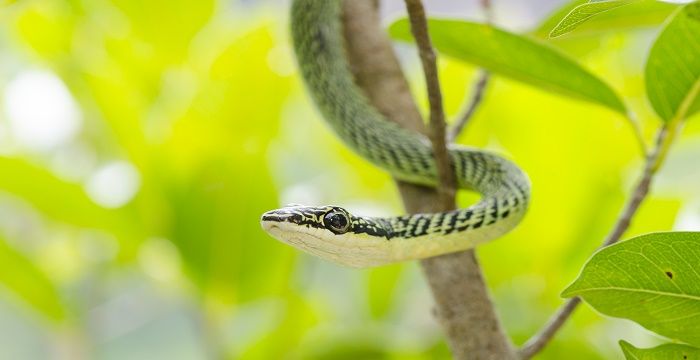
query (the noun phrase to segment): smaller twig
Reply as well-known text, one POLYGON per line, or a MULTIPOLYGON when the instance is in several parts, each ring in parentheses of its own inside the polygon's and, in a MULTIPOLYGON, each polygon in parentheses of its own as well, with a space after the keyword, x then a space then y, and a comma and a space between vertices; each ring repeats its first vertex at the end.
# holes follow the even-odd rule
POLYGON ((628 112, 627 116, 627 120, 631 127, 634 133, 635 138, 642 153, 645 157, 649 155, 649 150, 643 135, 642 129, 640 123, 633 113, 628 112))
POLYGON ((485 70, 481 70, 478 79, 474 85, 472 96, 463 113, 453 125, 448 132, 448 141, 453 142, 462 132, 473 116, 482 101, 486 87, 490 79, 490 73, 485 70))
POLYGON ((492 1, 490 0, 480 0, 480 5, 484 12, 486 20, 487 23, 491 23, 493 20, 492 1))
POLYGON ((447 149, 446 136, 446 127, 442 96, 439 80, 436 57, 429 35, 425 11, 421 0, 405 0, 410 21, 412 34, 417 44, 425 78, 430 106, 430 119, 429 123, 430 137, 438 175, 438 183, 437 190, 441 199, 443 210, 453 210, 455 205, 455 179, 447 149))
POLYGON ((577 296, 566 301, 564 305, 560 307, 554 315, 550 319, 540 332, 525 343, 518 353, 520 359, 529 359, 543 349, 568 319, 580 303, 581 299, 577 296))
MULTIPOLYGON (((667 143, 673 140, 668 138, 669 126, 663 126, 657 135, 655 146, 652 153, 647 156, 644 169, 640 179, 633 191, 632 195, 624 209, 618 218, 613 228, 603 242, 599 249, 613 244, 619 241, 630 225, 633 218, 643 201, 649 193, 651 182, 658 168, 660 157, 664 156, 663 149, 667 149, 667 143)), ((581 302, 580 298, 576 297, 570 299, 554 314, 543 328, 523 345, 519 352, 520 359, 529 359, 540 351, 547 345, 562 326, 570 317, 575 309, 581 302)))
POLYGON ((664 125, 657 135, 656 144, 653 152, 647 156, 647 158, 642 176, 636 187, 630 200, 622 214, 618 219, 614 228, 600 247, 601 248, 613 244, 618 241, 630 225, 632 218, 638 209, 642 202, 649 192, 651 182, 656 170, 654 167, 660 155, 668 134, 668 128, 664 125))

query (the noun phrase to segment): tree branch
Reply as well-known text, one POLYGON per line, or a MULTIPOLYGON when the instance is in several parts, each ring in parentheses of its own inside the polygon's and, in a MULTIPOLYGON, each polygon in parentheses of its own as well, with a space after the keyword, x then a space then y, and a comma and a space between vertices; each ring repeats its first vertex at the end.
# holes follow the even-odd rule
POLYGON ((459 252, 422 260, 421 264, 434 296, 436 303, 436 312, 447 338, 454 359, 480 359, 509 360, 517 358, 509 338, 503 329, 488 291, 475 251, 459 252))
MULTIPOLYGON (((455 359, 515 359, 515 353, 498 320, 474 252, 468 251, 429 259, 422 261, 423 271, 430 285, 436 305, 437 315, 444 330, 455 359)), ((372 104, 391 121, 396 122, 405 127, 426 135, 426 130, 391 46, 382 29, 374 2, 345 0, 343 4, 346 48, 357 82, 365 91, 372 104)), ((396 181, 407 212, 412 213, 442 211, 441 200, 433 189, 396 181)))
POLYGON ((405 0, 406 7, 408 12, 411 25, 411 31, 417 44, 425 78, 430 107, 430 137, 437 169, 438 179, 437 190, 440 195, 442 204, 442 210, 446 211, 455 209, 455 177, 451 166, 450 159, 447 149, 446 134, 446 125, 436 59, 436 55, 432 46, 428 31, 426 15, 421 0, 405 0))
MULTIPOLYGON (((667 126, 663 126, 657 134, 656 144, 651 154, 647 157, 643 172, 626 205, 617 220, 613 228, 603 242, 599 249, 613 244, 619 241, 622 236, 630 226, 633 218, 643 201, 649 193, 651 183, 658 168, 659 162, 663 160, 664 153, 661 150, 668 147, 668 142, 674 140, 668 136, 669 129, 667 126)), ((554 314, 543 328, 534 336, 525 343, 519 351, 520 359, 530 359, 544 348, 573 313, 576 308, 581 302, 580 298, 576 297, 569 300, 554 314)))
POLYGON ((473 116, 483 99, 483 96, 487 85, 490 79, 490 73, 486 70, 481 69, 477 82, 474 85, 472 96, 463 113, 453 125, 450 130, 448 135, 448 139, 450 142, 454 142, 464 129, 473 116))

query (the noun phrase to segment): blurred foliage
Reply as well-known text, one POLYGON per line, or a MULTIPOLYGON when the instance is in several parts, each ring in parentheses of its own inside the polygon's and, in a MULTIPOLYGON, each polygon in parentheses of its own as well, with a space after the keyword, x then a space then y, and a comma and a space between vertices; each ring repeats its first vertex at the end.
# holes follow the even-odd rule
MULTIPOLYGON (((431 297, 414 263, 367 270, 344 269, 301 254, 266 236, 258 225, 259 214, 282 203, 337 203, 366 215, 401 213, 398 197, 389 177, 346 149, 327 129, 304 94, 291 54, 284 7, 249 2, 98 0, 24 0, 4 3, 0 13, 0 93, 5 100, 0 117, 0 346, 12 358, 44 358, 51 354, 65 358, 208 358, 220 356, 248 359, 422 359, 449 358, 446 347, 430 312, 431 297), (59 77, 79 106, 80 130, 53 148, 36 148, 20 141, 7 105, 9 86, 24 73, 41 70, 59 77), (136 168, 139 179, 136 194, 117 206, 100 205, 89 190, 101 168, 118 161, 136 168)), ((478 251, 505 325, 516 341, 521 343, 541 325, 561 301, 558 293, 572 280, 611 225, 642 162, 634 137, 622 115, 598 106, 583 103, 497 77, 489 86, 484 103, 459 142, 506 153, 525 169, 534 183, 533 205, 525 221, 516 231, 478 251)), ((606 30, 551 41, 623 95, 642 122, 645 137, 650 140, 658 123, 644 97, 643 62, 651 42, 649 26, 661 23, 663 16, 620 19, 630 26, 609 26, 606 30)), ((644 204, 629 236, 656 230, 699 227, 699 194, 684 186, 678 172, 697 164, 698 122, 685 130, 673 171, 663 172, 655 195, 644 204)), ((654 346, 656 340, 635 324, 602 318, 582 307, 541 359, 622 357, 616 342, 620 335, 642 347, 654 346)), ((444 58, 440 65, 448 113, 456 117, 470 89, 476 69, 444 58)), ((424 106, 425 96, 415 52, 398 47, 417 98, 424 106)), ((105 190, 117 192, 123 185, 116 176, 105 190)), ((33 106, 42 109, 49 100, 37 97, 33 106)), ((574 32, 584 31, 593 19, 574 32)))
POLYGON ((55 287, 45 274, 34 266, 29 259, 17 251, 7 245, 4 241, 0 241, 0 262, 3 266, 3 269, 11 269, 15 271, 3 270, 0 274, 0 283, 18 295, 25 301, 50 319, 60 319, 63 315, 63 309, 59 295, 55 287))

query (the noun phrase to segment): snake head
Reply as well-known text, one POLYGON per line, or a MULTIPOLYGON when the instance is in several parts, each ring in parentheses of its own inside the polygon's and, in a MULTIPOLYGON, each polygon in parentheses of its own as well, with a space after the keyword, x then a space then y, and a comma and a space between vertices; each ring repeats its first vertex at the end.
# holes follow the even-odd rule
POLYGON ((352 219, 350 213, 346 210, 342 208, 333 206, 322 206, 316 207, 293 204, 280 209, 269 211, 263 214, 261 221, 262 225, 265 230, 276 227, 285 226, 284 224, 289 224, 293 225, 288 227, 294 228, 300 227, 327 230, 334 234, 342 234, 348 232, 351 228, 352 219))
POLYGON ((292 205, 263 213, 261 220, 261 224, 264 230, 272 236, 282 242, 325 259, 348 266, 360 267, 373 265, 371 258, 378 255, 374 250, 380 244, 386 241, 386 237, 367 231, 369 225, 366 219, 353 216, 350 212, 343 208, 335 206, 310 206, 292 205))

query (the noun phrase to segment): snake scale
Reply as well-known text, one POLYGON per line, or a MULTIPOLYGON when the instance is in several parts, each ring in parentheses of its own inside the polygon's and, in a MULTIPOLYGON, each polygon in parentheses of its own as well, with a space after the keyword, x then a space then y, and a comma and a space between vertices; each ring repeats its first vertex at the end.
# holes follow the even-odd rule
MULTIPOLYGON (((448 212, 387 217, 361 217, 337 206, 305 206, 293 205, 266 212, 261 219, 262 226, 271 235, 281 241, 312 254, 339 264, 355 267, 376 266, 396 262, 429 257, 468 249, 501 236, 516 226, 525 214, 530 199, 530 184, 526 175, 513 163, 497 155, 488 152, 456 145, 449 145, 449 154, 459 187, 476 191, 482 195, 480 202, 469 207, 448 212)), ((315 103, 330 126, 347 145, 363 157, 403 181, 429 186, 436 186, 437 171, 431 147, 426 138, 385 119, 370 103, 360 88, 355 84, 345 53, 340 16, 342 0, 294 0, 291 12, 291 28, 294 47, 302 76, 315 103)))

